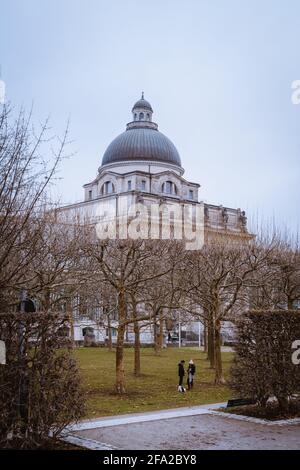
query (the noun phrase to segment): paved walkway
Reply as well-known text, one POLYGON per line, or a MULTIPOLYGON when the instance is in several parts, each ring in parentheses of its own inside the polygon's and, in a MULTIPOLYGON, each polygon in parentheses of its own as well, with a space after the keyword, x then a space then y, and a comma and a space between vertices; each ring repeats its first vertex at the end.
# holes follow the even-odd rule
POLYGON ((169 419, 200 415, 209 413, 211 410, 218 409, 221 407, 226 406, 226 403, 218 403, 216 404, 187 407, 183 407, 153 412, 135 413, 110 417, 106 417, 90 420, 86 420, 68 427, 69 431, 77 431, 102 428, 137 423, 169 419))
POLYGON ((202 415, 159 420, 154 422, 144 422, 75 432, 82 438, 88 438, 97 443, 104 443, 118 449, 142 450, 189 450, 234 449, 283 450, 300 448, 300 425, 291 425, 286 427, 272 426, 267 426, 250 422, 234 420, 207 414, 202 415))
POLYGON ((91 449, 95 449, 166 450, 243 449, 300 449, 300 425, 298 420, 293 424, 288 423, 279 426, 275 423, 266 423, 260 420, 235 419, 232 415, 219 414, 215 410, 225 405, 224 403, 173 409, 153 412, 130 414, 83 421, 69 428, 69 442, 85 445, 91 449))

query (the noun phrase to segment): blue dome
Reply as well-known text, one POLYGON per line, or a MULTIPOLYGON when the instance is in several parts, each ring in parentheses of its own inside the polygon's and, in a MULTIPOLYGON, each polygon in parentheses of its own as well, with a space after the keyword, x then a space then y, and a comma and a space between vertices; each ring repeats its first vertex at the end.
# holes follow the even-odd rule
POLYGON ((155 161, 181 166, 181 160, 178 151, 174 145, 164 134, 153 128, 140 127, 128 129, 113 140, 106 150, 103 156, 102 165, 118 162, 129 161, 136 161, 140 160, 155 161))

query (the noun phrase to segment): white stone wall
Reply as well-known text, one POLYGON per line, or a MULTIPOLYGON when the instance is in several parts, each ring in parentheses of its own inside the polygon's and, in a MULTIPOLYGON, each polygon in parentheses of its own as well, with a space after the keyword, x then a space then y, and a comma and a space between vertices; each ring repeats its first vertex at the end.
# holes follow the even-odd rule
MULTIPOLYGON (((91 327, 94 329, 95 341, 98 343, 105 343, 106 335, 106 328, 88 319, 79 320, 74 323, 74 341, 84 341, 84 337, 82 330, 87 327, 91 327)), ((186 333, 188 339, 182 339, 183 342, 191 340, 189 337, 189 333, 194 333, 197 337, 193 337, 193 341, 198 341, 199 327, 199 321, 192 321, 181 325, 181 331, 186 333)), ((224 341, 233 341, 235 336, 234 326, 230 321, 223 321, 221 332, 224 341)), ((147 324, 140 332, 140 342, 143 344, 152 344, 154 340, 153 335, 153 327, 147 324)), ((134 331, 129 330, 127 334, 127 342, 134 344, 134 331)), ((204 326, 200 321, 200 335, 203 340, 204 326)), ((112 342, 116 343, 117 339, 117 335, 112 336, 112 342)), ((115 322, 114 327, 117 328, 117 322, 115 322)), ((167 340, 167 333, 165 330, 165 337, 167 340)))
POLYGON ((174 171, 164 169, 158 173, 152 173, 139 171, 135 171, 130 173, 117 174, 110 171, 105 171, 101 172, 96 180, 84 187, 85 195, 85 201, 105 196, 107 195, 102 193, 102 189, 106 182, 111 182, 114 187, 114 194, 122 194, 123 192, 136 191, 146 192, 160 196, 166 196, 184 200, 189 200, 198 201, 198 194, 199 184, 191 183, 183 179, 179 174, 174 171), (163 185, 168 181, 172 182, 176 187, 177 191, 170 194, 163 191, 163 185), (191 199, 189 195, 189 190, 193 190, 193 198, 191 199), (131 181, 131 189, 128 189, 128 181, 131 181), (143 187, 143 181, 145 181, 145 185, 143 187), (92 191, 92 197, 90 192, 90 191, 92 191))
MULTIPOLYGON (((87 327, 93 328, 94 332, 95 338, 96 343, 104 343, 106 338, 106 326, 100 326, 99 323, 87 318, 83 319, 77 320, 74 323, 74 341, 84 341, 83 329, 87 327)), ((117 335, 112 335, 112 341, 114 344, 117 340, 117 335)), ((113 322, 115 323, 111 326, 116 329, 117 327, 117 322, 113 322)))
POLYGON ((159 162, 154 162, 144 161, 139 161, 132 162, 128 161, 125 161, 121 163, 113 163, 105 165, 99 168, 99 173, 106 171, 111 171, 120 174, 126 174, 126 173, 139 171, 148 172, 153 174, 162 172, 167 170, 171 170, 180 175, 184 174, 184 169, 181 167, 167 163, 159 162))

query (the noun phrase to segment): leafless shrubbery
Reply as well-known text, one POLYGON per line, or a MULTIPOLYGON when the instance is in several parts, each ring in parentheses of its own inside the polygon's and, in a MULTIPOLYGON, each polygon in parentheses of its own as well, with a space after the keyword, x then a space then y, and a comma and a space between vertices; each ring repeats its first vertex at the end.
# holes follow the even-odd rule
POLYGON ((288 408, 288 401, 292 394, 300 393, 300 367, 292 362, 292 344, 295 340, 300 338, 300 311, 278 310, 274 311, 253 311, 248 313, 238 322, 237 335, 236 353, 231 373, 231 385, 235 392, 243 397, 248 397, 258 402, 261 407, 266 407, 269 397, 276 397, 281 411, 286 412, 288 408))
POLYGON ((4 105, 0 110, 0 310, 0 339, 5 341, 7 353, 6 365, 0 365, 0 441, 2 448, 10 446, 32 448, 42 445, 50 431, 56 436, 70 422, 80 417, 83 410, 83 394, 75 363, 64 337, 70 318, 63 318, 53 312, 53 305, 61 309, 67 288, 72 291, 74 283, 73 264, 73 247, 63 226, 55 227, 48 196, 48 188, 63 157, 67 136, 67 130, 62 139, 50 137, 47 120, 37 132, 33 129, 31 116, 21 112, 14 118, 14 110, 4 105), (21 290, 26 290, 28 294, 38 301, 40 312, 32 314, 17 312, 21 290))
POLYGON ((6 342, 7 354, 7 364, 0 366, 0 401, 1 405, 0 424, 0 441, 2 447, 13 447, 32 448, 40 446, 48 439, 50 432, 56 437, 71 422, 80 418, 84 411, 84 395, 76 365, 69 348, 70 344, 66 334, 68 319, 56 313, 50 312, 28 314, 0 314, 0 337, 6 342))

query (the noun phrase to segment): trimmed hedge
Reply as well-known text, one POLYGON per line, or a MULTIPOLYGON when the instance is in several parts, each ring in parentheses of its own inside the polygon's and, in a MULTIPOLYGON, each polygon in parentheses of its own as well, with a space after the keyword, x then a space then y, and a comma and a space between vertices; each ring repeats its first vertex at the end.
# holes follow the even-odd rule
POLYGON ((300 365, 293 364, 292 357, 293 352, 292 345, 294 341, 300 339, 300 311, 281 310, 279 311, 251 311, 246 313, 237 325, 237 335, 235 347, 236 353, 231 371, 231 387, 239 396, 249 398, 256 401, 262 407, 266 407, 269 398, 275 397, 282 412, 288 408, 289 398, 294 394, 300 393, 300 365))

